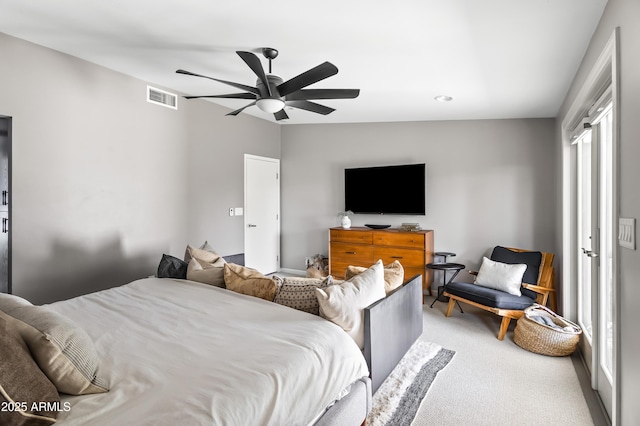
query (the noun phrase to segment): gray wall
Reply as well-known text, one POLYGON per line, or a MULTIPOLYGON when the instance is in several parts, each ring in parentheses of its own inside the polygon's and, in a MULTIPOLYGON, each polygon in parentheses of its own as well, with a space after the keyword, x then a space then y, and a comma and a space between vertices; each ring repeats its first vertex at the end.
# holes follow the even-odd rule
MULTIPOLYGON (((638 140, 640 132, 640 58, 637 53, 640 42, 640 26, 638 20, 640 16, 640 3, 635 0, 609 0, 602 18, 558 116, 561 121, 583 84, 594 64, 616 27, 620 28, 619 74, 620 97, 619 170, 619 212, 621 217, 640 218, 640 198, 638 194, 638 182, 640 182, 640 169, 637 164, 640 154, 640 144, 638 140)), ((619 253, 620 267, 617 285, 619 293, 620 363, 618 367, 621 372, 620 415, 618 425, 635 425, 640 423, 640 407, 637 403, 637 397, 640 393, 640 362, 637 357, 640 352, 640 335, 638 331, 638 312, 640 308, 640 286, 637 281, 640 276, 640 251, 620 248, 619 253)), ((557 152, 560 153, 560 137, 558 133, 557 152)))
POLYGON ((187 102, 181 99, 178 111, 148 103, 145 96, 147 83, 43 47, 0 34, 0 114, 13 117, 13 221, 11 228, 13 247, 13 292, 36 303, 50 302, 121 284, 154 273, 163 252, 181 256, 187 243, 201 244, 206 238, 224 254, 239 252, 243 245, 242 218, 228 217, 228 207, 243 206, 243 152, 278 157, 280 148, 280 126, 244 115, 240 120, 223 116, 228 110, 204 101, 187 102))
MULTIPOLYGON (((434 229, 435 251, 452 251, 459 255, 451 260, 477 268, 482 258, 495 244, 555 252, 555 219, 557 178, 550 160, 554 154, 554 119, 526 119, 522 120, 491 120, 322 125, 284 125, 282 132, 282 262, 283 268, 304 269, 304 257, 317 253, 328 253, 328 227, 337 226, 337 213, 344 209, 344 168, 409 163, 427 163, 427 214, 423 216, 399 216, 355 215, 353 226, 369 223, 387 223, 395 226, 405 222, 419 222, 424 229, 434 229)), ((381 197, 394 195, 380 193, 381 197)))

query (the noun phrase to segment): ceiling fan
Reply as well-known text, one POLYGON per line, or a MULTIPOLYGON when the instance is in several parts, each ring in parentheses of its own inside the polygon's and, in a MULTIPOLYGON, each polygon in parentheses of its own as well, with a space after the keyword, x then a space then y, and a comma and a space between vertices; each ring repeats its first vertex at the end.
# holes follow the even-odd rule
POLYGON ((245 91, 246 92, 220 95, 183 96, 187 99, 207 98, 247 99, 253 101, 243 107, 226 114, 235 116, 250 106, 257 105, 262 111, 274 114, 277 121, 289 118, 283 108, 287 106, 326 115, 334 111, 335 109, 310 101, 321 99, 349 99, 356 98, 359 94, 359 89, 303 89, 310 85, 334 75, 338 72, 337 67, 329 62, 325 62, 285 82, 280 76, 271 73, 271 61, 278 56, 278 50, 271 48, 263 48, 262 53, 269 62, 269 72, 266 74, 258 56, 251 52, 241 51, 236 52, 258 77, 255 87, 232 82, 190 72, 179 68, 176 73, 205 78, 226 84, 245 91))

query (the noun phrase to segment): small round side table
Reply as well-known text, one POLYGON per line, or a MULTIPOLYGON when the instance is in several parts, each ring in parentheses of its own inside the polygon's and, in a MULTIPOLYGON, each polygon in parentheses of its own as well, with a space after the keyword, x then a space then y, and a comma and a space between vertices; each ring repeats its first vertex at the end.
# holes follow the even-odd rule
POLYGON ((436 301, 446 301, 443 299, 441 299, 442 295, 446 289, 446 287, 457 275, 460 271, 466 267, 465 265, 458 263, 452 263, 447 262, 443 263, 431 263, 426 265, 427 268, 437 270, 442 270, 445 277, 443 280, 443 285, 438 287, 438 294, 430 306, 432 308, 436 301), (446 271, 454 271, 453 275, 446 281, 446 271))

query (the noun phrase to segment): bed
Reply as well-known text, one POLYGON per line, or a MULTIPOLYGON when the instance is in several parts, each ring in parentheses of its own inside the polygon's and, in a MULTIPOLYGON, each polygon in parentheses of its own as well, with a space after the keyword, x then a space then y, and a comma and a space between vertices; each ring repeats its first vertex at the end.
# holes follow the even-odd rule
POLYGON ((323 318, 253 297, 191 281, 150 277, 119 287, 47 305, 52 310, 78 324, 88 333, 100 358, 98 373, 110 386, 110 392, 76 396, 61 394, 62 405, 71 408, 58 412, 58 423, 62 425, 164 424, 215 425, 361 425, 371 407, 371 395, 422 332, 421 276, 408 281, 391 295, 365 309, 365 347, 364 351, 339 327, 323 318))
POLYGON ((355 342, 336 326, 321 318, 256 298, 195 282, 153 278, 147 278, 120 287, 49 305, 51 309, 82 325, 94 342, 101 359, 99 373, 110 385, 110 392, 83 396, 65 396, 62 400, 71 402, 71 410, 58 414, 59 423, 71 425, 132 424, 207 424, 224 425, 247 424, 257 425, 310 424, 355 381, 368 375, 367 366, 355 342), (311 385, 315 392, 307 392, 311 385))

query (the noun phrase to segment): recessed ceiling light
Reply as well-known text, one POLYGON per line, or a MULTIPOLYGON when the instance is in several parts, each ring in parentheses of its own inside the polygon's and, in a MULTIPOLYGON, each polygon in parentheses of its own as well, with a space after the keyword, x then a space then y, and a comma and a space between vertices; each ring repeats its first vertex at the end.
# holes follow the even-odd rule
POLYGON ((434 97, 435 100, 441 102, 448 102, 452 101, 453 98, 451 96, 443 95, 439 95, 434 97))

